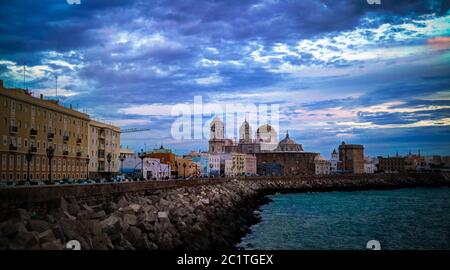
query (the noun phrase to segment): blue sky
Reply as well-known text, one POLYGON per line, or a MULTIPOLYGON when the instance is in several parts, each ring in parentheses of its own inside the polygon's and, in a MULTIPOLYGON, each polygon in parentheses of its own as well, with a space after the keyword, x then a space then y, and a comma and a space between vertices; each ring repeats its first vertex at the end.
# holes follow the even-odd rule
POLYGON ((39 1, 5 0, 0 3, 0 76, 8 87, 23 87, 23 65, 27 69, 25 86, 36 94, 55 96, 55 75, 58 75, 58 92, 61 102, 84 109, 95 118, 114 123, 122 127, 146 127, 151 131, 122 135, 122 144, 135 149, 151 148, 162 143, 180 152, 207 148, 207 140, 191 140, 175 141, 171 136, 170 130, 175 118, 170 112, 174 104, 192 104, 195 96, 202 96, 204 103, 257 103, 280 104, 280 133, 287 131, 306 150, 320 152, 326 157, 342 141, 364 144, 368 155, 384 155, 420 150, 426 154, 450 154, 450 1, 382 0, 382 5, 368 5, 366 0, 226 1, 205 1, 81 0, 81 5, 69 5, 65 0, 39 1))

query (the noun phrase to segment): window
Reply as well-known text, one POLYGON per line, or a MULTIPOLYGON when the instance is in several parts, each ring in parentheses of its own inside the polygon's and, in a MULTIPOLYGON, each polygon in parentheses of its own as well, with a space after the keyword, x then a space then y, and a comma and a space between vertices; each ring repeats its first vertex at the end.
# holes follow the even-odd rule
POLYGON ((8 141, 8 138, 5 134, 3 137, 3 145, 6 146, 8 141))
POLYGON ((24 147, 28 147, 28 140, 26 139, 24 139, 24 147))

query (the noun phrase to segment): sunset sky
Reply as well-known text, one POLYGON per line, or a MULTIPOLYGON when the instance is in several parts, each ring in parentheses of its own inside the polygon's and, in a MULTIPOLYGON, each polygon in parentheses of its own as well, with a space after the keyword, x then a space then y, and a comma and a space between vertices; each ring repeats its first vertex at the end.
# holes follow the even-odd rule
POLYGON ((2 0, 0 5, 0 77, 8 87, 26 87, 36 95, 41 94, 53 98, 55 94, 55 75, 58 75, 58 93, 61 102, 85 110, 96 119, 111 122, 123 128, 138 127, 149 128, 149 131, 122 135, 122 144, 134 149, 151 148, 162 143, 180 153, 190 150, 207 149, 207 140, 174 140, 169 132, 176 117, 171 115, 172 105, 194 103, 194 96, 201 96, 205 104, 246 103, 280 104, 280 137, 289 129, 290 137, 301 143, 306 151, 321 152, 326 158, 341 141, 365 145, 367 155, 385 155, 420 150, 425 154, 450 154, 450 1, 381 0, 381 5, 369 5, 366 0, 342 0, 250 1, 240 0, 206 1, 82 0, 80 5, 70 5, 64 0, 33 1, 17 0, 2 0), (23 65, 26 65, 26 81, 23 85, 23 65))

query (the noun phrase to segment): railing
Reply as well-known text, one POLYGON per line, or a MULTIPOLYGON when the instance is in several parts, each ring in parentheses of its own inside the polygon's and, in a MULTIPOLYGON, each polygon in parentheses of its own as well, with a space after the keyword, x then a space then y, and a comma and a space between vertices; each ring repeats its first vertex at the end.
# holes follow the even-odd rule
POLYGON ((54 139, 54 133, 52 132, 48 132, 47 138, 50 139, 54 139))
POLYGON ((37 132, 38 134, 37 130, 32 128, 31 130, 30 128, 30 136, 37 136, 37 132))
POLYGON ((99 144, 99 149, 105 149, 105 144, 99 144))
POLYGON ((10 133, 17 133, 18 131, 18 127, 16 126, 11 125, 10 128, 10 133))
POLYGON ((66 150, 64 150, 63 153, 63 155, 67 156, 68 155, 68 151, 66 150))
POLYGON ((64 141, 68 141, 69 140, 69 136, 68 135, 64 135, 63 138, 64 141))
POLYGON ((83 152, 78 151, 76 154, 77 157, 81 157, 82 153, 83 152))
POLYGON ((12 144, 9 145, 9 150, 12 151, 17 151, 17 146, 16 146, 12 144))
POLYGON ((77 144, 81 144, 82 143, 82 139, 81 138, 77 138, 76 141, 77 144))
POLYGON ((37 147, 33 146, 31 146, 30 149, 31 152, 36 153, 37 151, 37 147))

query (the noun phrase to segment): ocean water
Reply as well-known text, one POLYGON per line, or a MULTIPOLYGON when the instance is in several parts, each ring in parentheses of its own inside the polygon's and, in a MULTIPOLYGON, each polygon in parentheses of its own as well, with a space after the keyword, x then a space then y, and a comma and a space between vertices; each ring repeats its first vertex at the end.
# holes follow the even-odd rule
POLYGON ((274 201, 261 207, 261 221, 251 227, 251 232, 243 238, 237 247, 250 250, 254 249, 269 250, 365 250, 368 240, 378 240, 383 250, 415 250, 450 249, 450 188, 424 188, 422 189, 405 189, 381 191, 336 192, 293 194, 277 194, 269 197, 274 201))

